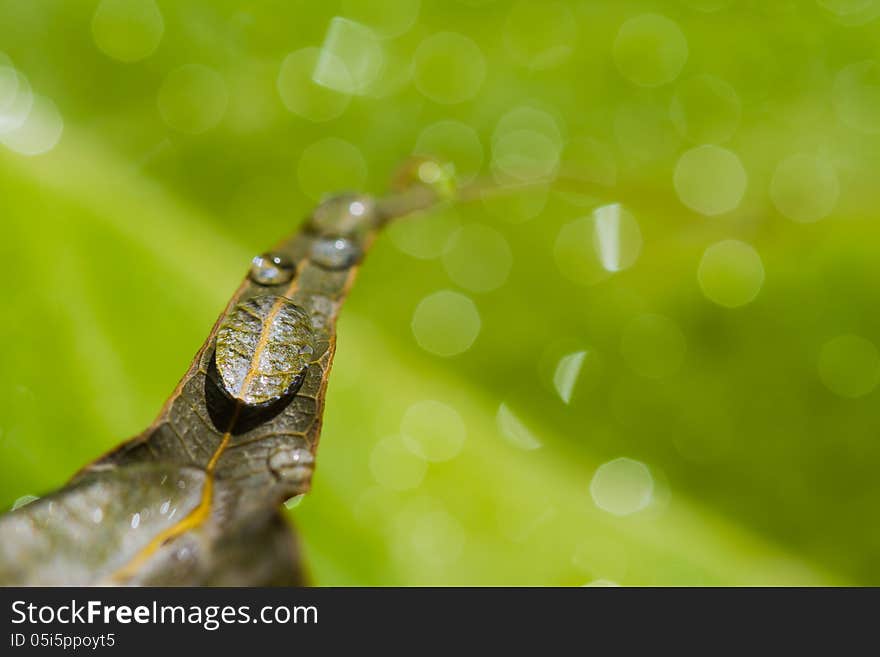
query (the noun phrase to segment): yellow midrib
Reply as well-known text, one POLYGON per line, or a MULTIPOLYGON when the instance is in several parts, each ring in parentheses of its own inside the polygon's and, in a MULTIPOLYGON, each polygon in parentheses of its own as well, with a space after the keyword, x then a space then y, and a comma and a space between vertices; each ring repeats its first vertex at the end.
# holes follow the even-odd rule
POLYGON ((231 440, 232 431, 237 421, 241 406, 237 404, 228 429, 224 434, 219 444, 205 468, 206 476, 199 504, 183 518, 175 524, 159 533, 124 566, 112 574, 110 578, 113 583, 122 583, 131 578, 146 561, 160 548, 169 541, 202 524, 210 514, 213 500, 214 471, 220 458, 231 440))

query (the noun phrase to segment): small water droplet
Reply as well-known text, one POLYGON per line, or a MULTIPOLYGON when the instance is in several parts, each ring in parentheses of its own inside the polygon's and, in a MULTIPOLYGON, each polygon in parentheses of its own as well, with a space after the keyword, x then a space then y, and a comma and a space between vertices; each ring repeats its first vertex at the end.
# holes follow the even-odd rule
POLYGON ((355 264, 360 256, 360 251, 355 243, 345 237, 329 237, 316 240, 313 244, 311 250, 311 259, 321 267, 332 270, 345 269, 355 264))
POLYGON ((174 556, 177 561, 184 563, 190 563, 194 560, 195 556, 193 550, 188 546, 183 546, 175 551, 174 556))
POLYGON ((132 529, 136 529, 140 526, 141 517, 140 513, 136 513, 132 515, 131 523, 131 527, 132 529))
POLYGON ((182 490, 186 488, 186 483, 183 479, 179 479, 177 483, 177 487, 182 490))
POLYGON ((100 524, 103 519, 103 510, 100 508, 95 508, 92 513, 92 521, 96 524, 100 524))
POLYGON ((285 502, 285 507, 288 509, 292 509, 298 507, 301 503, 305 495, 301 494, 293 497, 289 499, 285 502))
POLYGON ((25 495, 20 497, 14 501, 12 508, 13 511, 25 506, 39 499, 39 496, 29 495, 25 495))
POLYGON ((161 506, 160 508, 160 512, 163 516, 164 515, 169 512, 168 511, 170 507, 170 500, 166 500, 161 506))
POLYGON ((310 477, 314 464, 314 455, 306 448, 281 448, 271 454, 268 461, 269 468, 280 478, 289 481, 302 481, 310 477))
POLYGON ((340 194, 326 199, 314 210, 309 225, 313 231, 322 235, 350 235, 364 232, 373 225, 376 216, 374 200, 368 196, 353 194, 340 194))
POLYGON ((250 275, 251 280, 260 285, 271 286, 285 284, 292 280, 296 272, 296 266, 290 259, 283 255, 274 253, 266 253, 256 256, 252 261, 250 275))

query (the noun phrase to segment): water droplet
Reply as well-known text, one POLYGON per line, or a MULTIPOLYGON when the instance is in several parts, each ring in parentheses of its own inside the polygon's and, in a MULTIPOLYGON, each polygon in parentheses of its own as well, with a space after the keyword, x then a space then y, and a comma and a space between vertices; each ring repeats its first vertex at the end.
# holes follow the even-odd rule
POLYGON ((535 450, 542 446, 542 442, 522 422, 505 403, 500 404, 496 417, 496 422, 499 430, 504 438, 512 445, 520 449, 528 451, 535 450))
POLYGON ((104 514, 102 508, 95 508, 92 513, 92 519, 93 523, 98 524, 102 522, 104 514))
POLYGON ((140 513, 136 513, 132 516, 130 524, 132 529, 137 529, 139 526, 141 521, 141 517, 140 513))
POLYGON ((360 259, 360 249, 354 242, 344 237, 327 237, 316 239, 312 244, 310 251, 310 257, 313 262, 326 269, 335 270, 345 269, 355 264, 360 259))
POLYGON ((311 321, 307 313, 288 299, 281 297, 268 295, 249 299, 237 305, 224 320, 217 333, 215 360, 223 389, 233 398, 249 405, 270 404, 292 393, 301 384, 308 359, 300 352, 303 345, 312 343, 314 339, 311 321))
POLYGON ((266 253, 255 257, 252 261, 250 272, 250 277, 255 283, 265 286, 271 286, 285 284, 292 280, 296 272, 296 268, 294 264, 290 259, 283 255, 274 253, 266 253))
POLYGON ((602 510, 615 515, 629 515, 645 508, 652 502, 654 490, 654 480, 649 469, 644 463, 628 458, 618 458, 601 465, 596 471, 590 484, 590 492, 596 506, 602 510))
POLYGON ((189 564, 195 561, 195 555, 194 551, 191 547, 187 546, 182 546, 174 552, 174 558, 179 562, 185 564, 189 564))
POLYGON ((375 202, 371 197, 354 194, 342 194, 324 200, 314 211, 310 219, 309 227, 314 232, 324 235, 352 235, 364 232, 376 222, 375 202))
POLYGON ((299 494, 301 495, 296 495, 285 501, 284 505, 288 510, 293 509, 299 506, 302 502, 305 496, 304 494, 299 494))
POLYGON ((160 507, 160 514, 164 515, 167 514, 170 508, 170 500, 166 500, 160 507))
POLYGON ((23 507, 41 498, 37 496, 28 494, 20 497, 15 500, 12 506, 13 511, 23 507))
POLYGON ((289 482, 303 482, 311 476, 315 461, 313 454, 307 448, 296 448, 284 447, 273 452, 268 459, 268 465, 270 469, 276 476, 289 482))

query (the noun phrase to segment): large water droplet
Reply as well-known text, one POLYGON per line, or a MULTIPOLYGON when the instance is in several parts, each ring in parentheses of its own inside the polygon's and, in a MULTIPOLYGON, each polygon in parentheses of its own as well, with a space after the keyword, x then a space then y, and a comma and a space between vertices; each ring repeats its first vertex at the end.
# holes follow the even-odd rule
POLYGON ((310 476, 314 466, 314 456, 308 449, 284 447, 275 451, 269 456, 268 463, 269 467, 274 474, 280 478, 292 482, 303 482, 310 476))
POLYGON ((344 194, 329 198, 323 202, 313 212, 309 226, 313 231, 323 235, 349 235, 364 232, 373 224, 376 215, 374 200, 368 196, 352 194, 344 194))
POLYGON ((217 334, 215 360, 222 386, 231 397, 251 406, 270 404, 292 393, 302 381, 309 359, 303 347, 313 343, 312 325, 307 313, 288 299, 276 296, 263 296, 246 300, 235 307, 225 319, 217 334))
POLYGON ((344 237, 327 237, 316 240, 312 245, 310 254, 313 261, 324 268, 334 270, 345 269, 356 263, 360 256, 360 250, 354 242, 344 237))
POLYGON ((296 272, 296 266, 290 259, 283 255, 274 253, 266 253, 255 257, 252 261, 250 272, 250 277, 255 283, 265 286, 273 286, 287 283, 292 280, 296 272))

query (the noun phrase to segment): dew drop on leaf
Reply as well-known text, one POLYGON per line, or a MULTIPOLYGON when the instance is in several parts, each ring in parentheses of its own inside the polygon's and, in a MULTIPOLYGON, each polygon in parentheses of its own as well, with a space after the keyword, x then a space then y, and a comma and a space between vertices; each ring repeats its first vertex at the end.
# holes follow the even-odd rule
POLYGON ((331 197, 321 203, 312 214, 309 225, 314 232, 323 235, 343 235, 356 234, 364 231, 371 226, 376 215, 374 200, 368 196, 353 194, 343 194, 331 197))
POLYGON ((269 457, 268 466, 275 475, 284 480, 298 482, 305 481, 311 474, 314 464, 314 456, 308 449, 283 447, 273 452, 269 457))
POLYGON ((311 259, 317 264, 325 269, 336 270, 348 268, 356 262, 360 255, 360 250, 354 242, 344 237, 328 237, 316 240, 313 244, 311 250, 311 259))
POLYGON ((295 264, 288 258, 284 255, 272 253, 266 253, 255 257, 252 261, 250 272, 250 276, 251 280, 260 285, 267 286, 273 286, 287 283, 292 280, 296 272, 295 264))
POLYGON ((302 381, 304 371, 309 361, 305 347, 313 343, 312 325, 307 313, 287 298, 267 295, 246 300, 232 310, 218 331, 215 359, 222 386, 231 397, 251 406, 270 404, 292 393, 302 381))

